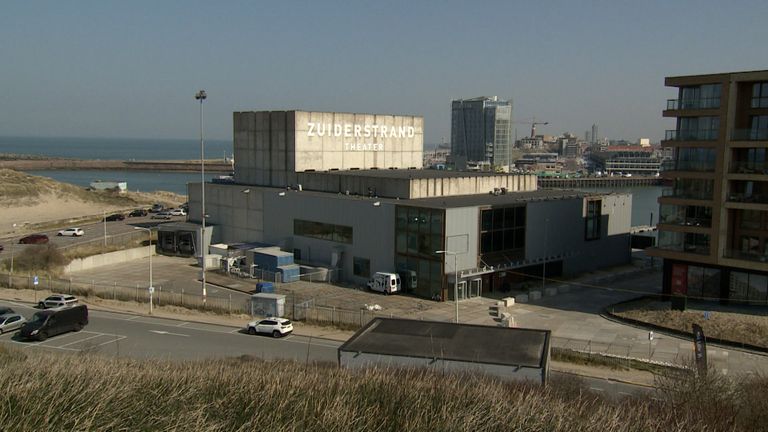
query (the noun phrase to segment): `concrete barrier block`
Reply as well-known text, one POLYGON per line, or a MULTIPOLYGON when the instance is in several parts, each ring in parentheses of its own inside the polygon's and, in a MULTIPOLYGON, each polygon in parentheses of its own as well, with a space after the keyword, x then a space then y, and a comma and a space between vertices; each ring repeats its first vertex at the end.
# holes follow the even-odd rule
POLYGON ((545 287, 543 291, 543 295, 547 297, 553 296, 557 294, 558 293, 558 289, 555 287, 545 287))
POLYGON ((526 303, 529 301, 529 297, 528 294, 519 294, 514 296, 516 303, 526 303))
POLYGON ((529 297, 530 301, 533 301, 541 299, 542 295, 541 291, 534 290, 529 292, 529 297))
POLYGON ((510 307, 514 306, 515 302, 515 298, 513 297, 505 297, 507 298, 503 298, 500 303, 501 303, 505 306, 503 307, 510 307))

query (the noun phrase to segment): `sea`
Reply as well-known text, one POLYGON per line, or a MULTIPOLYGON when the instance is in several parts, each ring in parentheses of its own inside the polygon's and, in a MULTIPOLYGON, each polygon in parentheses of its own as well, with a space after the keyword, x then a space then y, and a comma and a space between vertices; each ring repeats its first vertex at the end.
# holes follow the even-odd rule
MULTIPOLYGON (((48 137, 0 137, 0 154, 11 154, 97 160, 200 160, 200 141, 196 139, 147 139, 48 137)), ((129 191, 151 192, 161 190, 187 195, 187 182, 200 182, 200 174, 191 172, 138 171, 132 170, 38 170, 26 172, 33 175, 47 177, 86 188, 94 180, 111 181, 126 181, 129 191)), ((205 159, 232 157, 233 152, 232 142, 223 140, 204 140, 205 159)), ((219 173, 205 175, 207 181, 219 175, 219 173)))
MULTIPOLYGON (((0 154, 17 154, 98 160, 192 160, 200 158, 200 141, 193 139, 132 139, 110 138, 62 138, 0 137, 0 154)), ((101 170, 41 170, 27 172, 33 175, 49 177, 55 180, 85 187, 95 180, 112 181, 125 181, 129 190, 147 192, 162 190, 186 195, 187 182, 200 182, 200 173, 186 173, 151 171, 101 170)), ((607 188, 579 189, 584 191, 607 192, 611 191, 632 193, 633 197, 633 205, 631 221, 632 226, 652 225, 658 222, 658 198, 662 193, 662 186, 640 186, 612 189, 607 188)), ((232 157, 232 142, 223 140, 205 140, 205 155, 206 159, 232 157)), ((221 174, 215 173, 206 175, 206 182, 221 174)))

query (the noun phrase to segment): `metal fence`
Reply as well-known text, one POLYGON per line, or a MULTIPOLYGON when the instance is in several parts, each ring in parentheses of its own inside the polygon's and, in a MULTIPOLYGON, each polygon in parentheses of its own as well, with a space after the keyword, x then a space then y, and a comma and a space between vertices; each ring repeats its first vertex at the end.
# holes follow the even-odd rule
MULTIPOLYGON (((35 277, 31 275, 6 274, 0 274, 0 285, 16 289, 27 289, 36 291, 46 291, 70 294, 86 297, 92 296, 108 300, 133 301, 140 303, 149 303, 150 295, 146 285, 128 285, 116 282, 109 284, 101 282, 70 279, 61 279, 44 276, 39 276, 35 285, 35 277)), ((174 305, 194 309, 200 309, 231 313, 250 314, 250 301, 242 299, 233 299, 231 294, 224 296, 209 295, 204 298, 200 293, 185 292, 184 288, 163 291, 163 285, 158 284, 153 294, 153 303, 159 306, 166 305, 174 305)), ((35 301, 41 300, 35 296, 35 301)))

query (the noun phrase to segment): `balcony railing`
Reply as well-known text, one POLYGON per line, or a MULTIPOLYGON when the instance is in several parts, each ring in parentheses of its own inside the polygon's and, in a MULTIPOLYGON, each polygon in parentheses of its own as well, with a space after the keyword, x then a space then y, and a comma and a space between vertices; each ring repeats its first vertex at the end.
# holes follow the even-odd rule
POLYGON ((731 173, 742 174, 749 174, 768 175, 768 163, 764 162, 748 161, 733 161, 731 165, 731 173))
POLYGON ((757 262, 768 262, 768 254, 762 254, 755 252, 747 252, 737 249, 726 249, 724 252, 724 257, 727 258, 743 260, 757 262))
POLYGON ((731 139, 738 141, 761 141, 768 140, 768 128, 756 128, 754 129, 735 129, 732 131, 732 135, 731 139))
POLYGON ((768 194, 758 194, 736 193, 730 193, 728 197, 728 202, 745 203, 768 204, 768 194))
POLYGON ((673 225, 688 226, 708 228, 712 227, 711 226, 711 218, 681 218, 674 215, 669 215, 661 219, 660 223, 673 225))
POLYGON ((662 190, 662 196, 667 197, 685 199, 704 200, 711 201, 713 195, 711 191, 703 191, 680 189, 666 188, 662 190))
POLYGON ((719 131, 717 129, 707 130, 700 130, 665 130, 665 140, 672 141, 704 141, 717 140, 719 131))
POLYGON ((699 99, 685 99, 687 100, 671 99, 667 99, 667 110, 704 109, 715 109, 720 107, 720 98, 703 98, 699 99))

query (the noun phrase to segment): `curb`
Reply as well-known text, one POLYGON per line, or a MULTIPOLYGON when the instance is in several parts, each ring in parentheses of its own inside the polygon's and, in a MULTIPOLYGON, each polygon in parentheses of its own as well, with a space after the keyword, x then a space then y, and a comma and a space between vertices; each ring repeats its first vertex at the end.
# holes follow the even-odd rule
MULTIPOLYGON (((636 328, 645 329, 649 329, 668 336, 672 336, 691 340, 694 338, 692 333, 666 327, 616 315, 608 310, 610 308, 619 305, 630 303, 641 299, 652 298, 651 296, 642 296, 637 298, 613 304, 604 308, 600 316, 606 319, 619 324, 628 325, 636 328)), ((768 356, 768 348, 745 343, 739 343, 712 337, 706 337, 706 342, 713 345, 752 354, 763 356, 768 356)))

